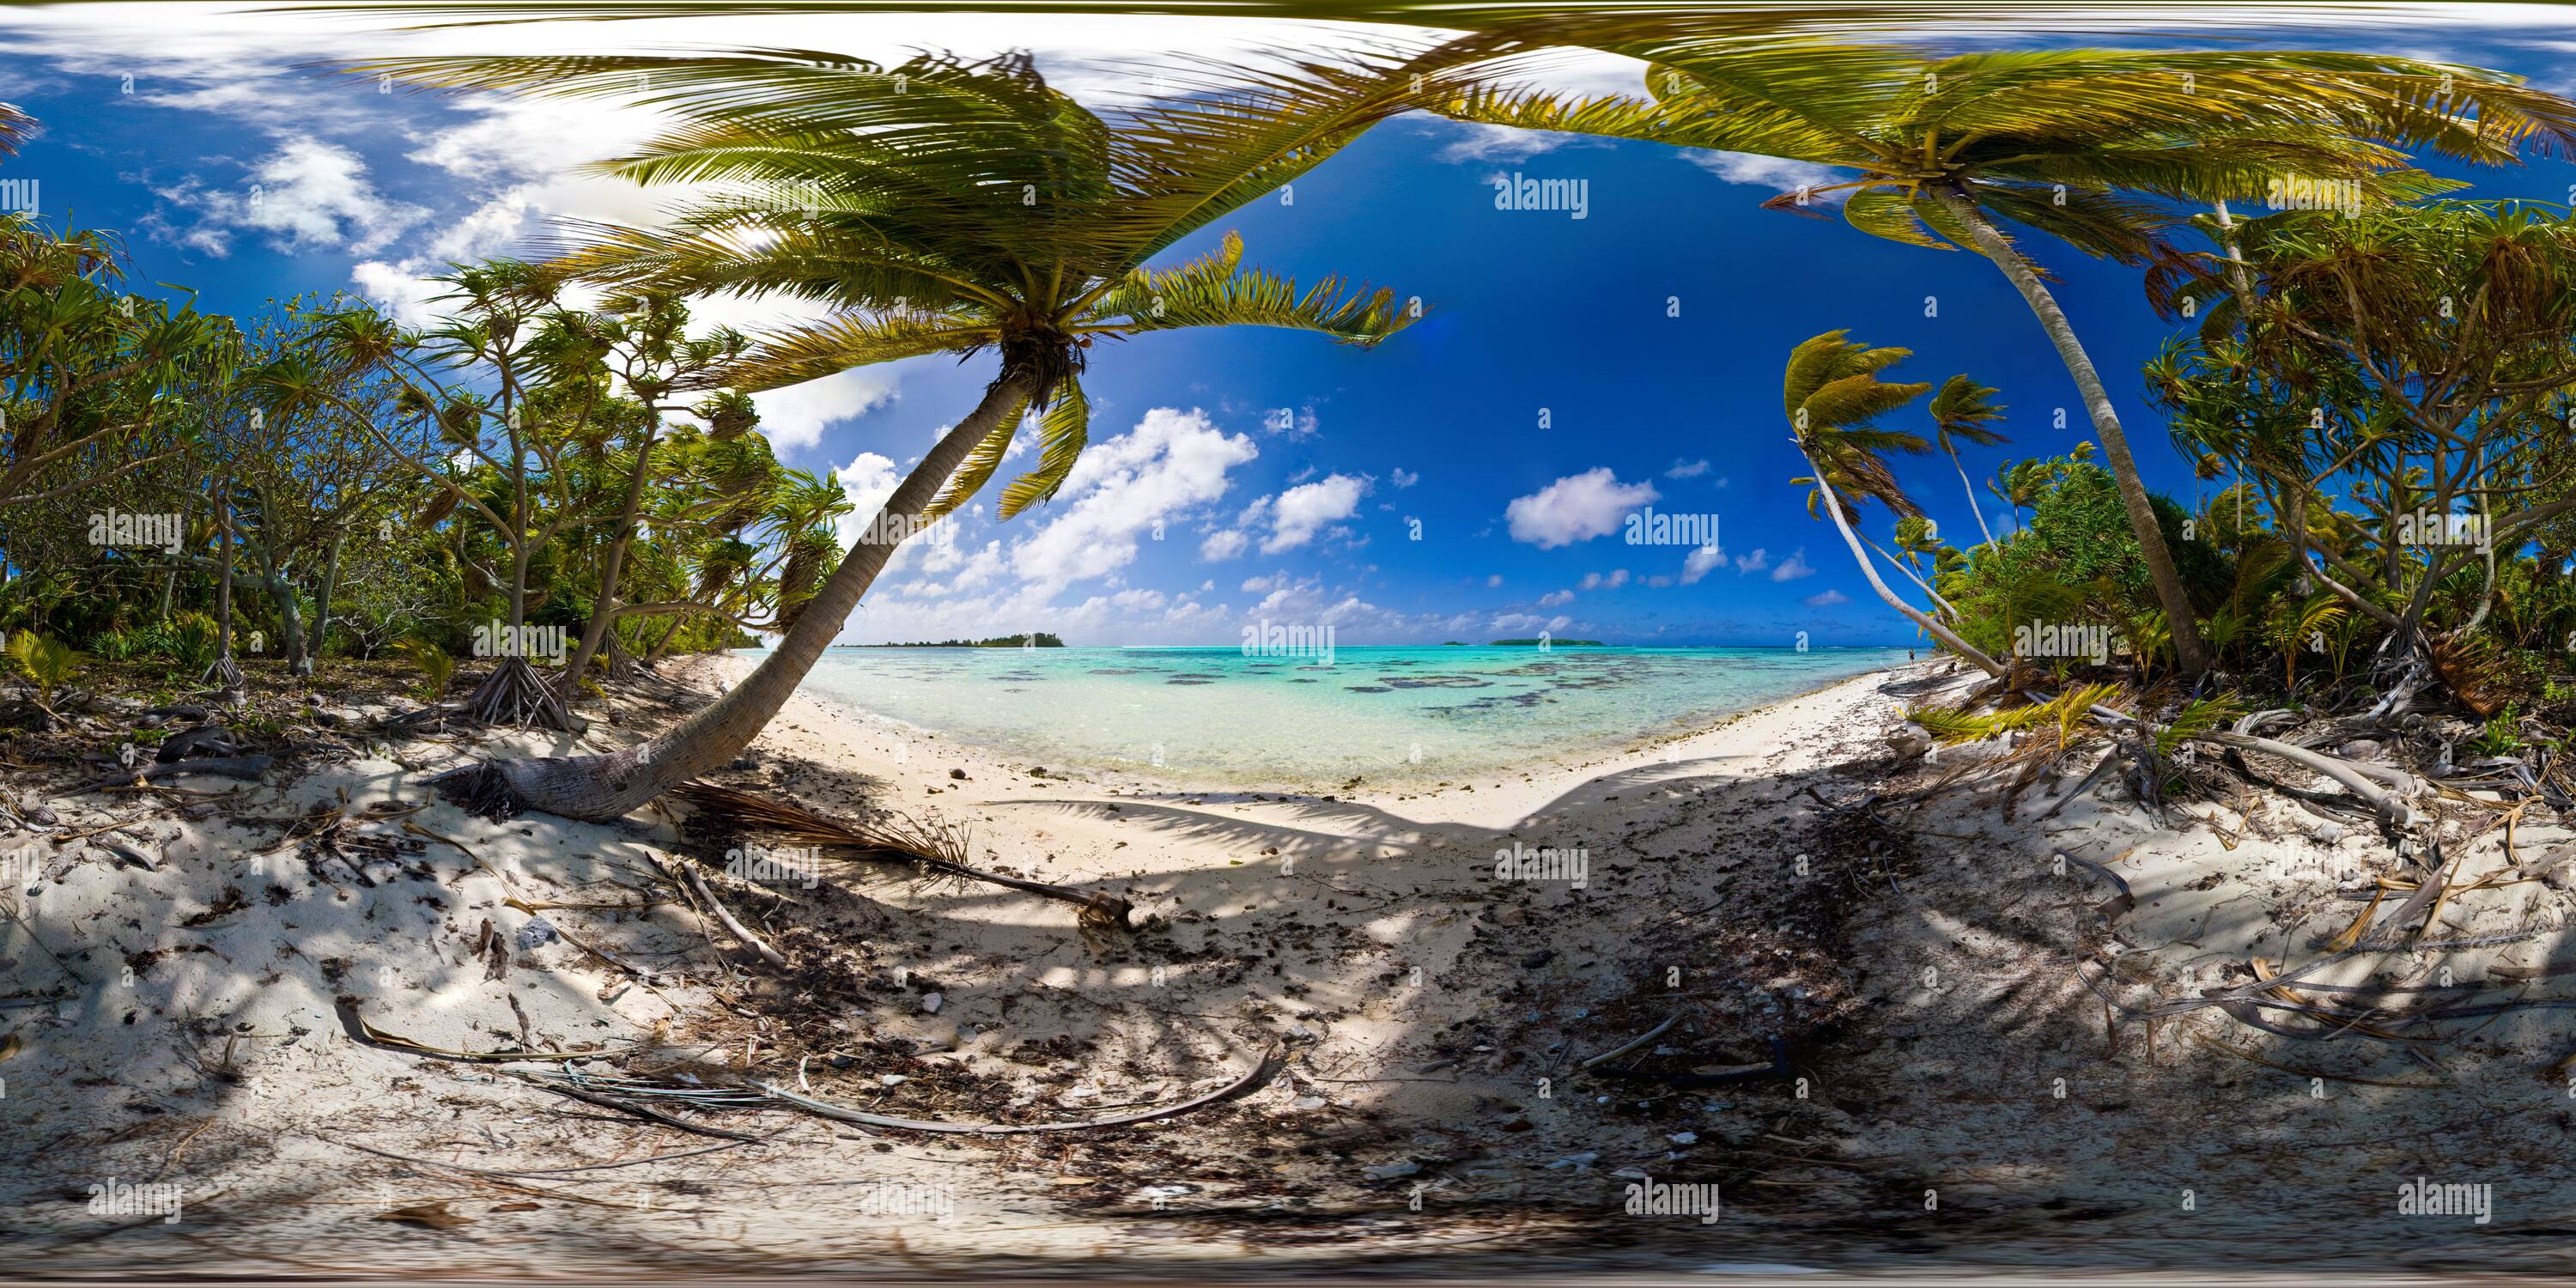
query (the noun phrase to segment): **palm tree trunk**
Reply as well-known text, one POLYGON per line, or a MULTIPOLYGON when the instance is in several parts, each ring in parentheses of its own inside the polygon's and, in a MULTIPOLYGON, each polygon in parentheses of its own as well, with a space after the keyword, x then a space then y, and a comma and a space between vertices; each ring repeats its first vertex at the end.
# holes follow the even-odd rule
MULTIPOLYGON (((461 772, 449 785, 477 795, 505 790, 508 804, 590 821, 607 821, 634 810, 674 785, 698 777, 737 757, 757 736, 822 655, 901 541, 879 539, 887 533, 909 534, 917 524, 872 523, 766 660, 728 694, 642 745, 611 754, 574 758, 531 758, 500 761, 461 772)), ((991 385, 978 406, 925 456, 881 508, 880 515, 911 518, 925 512, 969 453, 1032 395, 1028 376, 1015 374, 991 385)))
POLYGON ((2032 308, 2078 386, 2098 435, 2170 627, 2179 670, 2194 677, 2210 668, 2209 652, 2197 629, 2197 621, 2112 404, 2098 374, 2059 305, 2029 264, 1992 226, 1964 191, 1955 186, 1939 191, 1939 198, 1965 226, 1979 249, 2007 276, 2032 308))
POLYGON ((1946 445, 1948 453, 1963 485, 1963 489, 1983 536, 1983 544, 1991 546, 1994 542, 1994 537, 1982 513, 1982 507, 1975 499, 1973 486, 1965 472, 1954 445, 1946 445))
POLYGON ((1956 607, 1944 598, 1921 576, 1915 572, 1903 561, 1866 537, 1862 538, 1867 547, 1927 594, 1948 621, 1955 623, 1962 618, 1956 607))
POLYGON ((1992 676, 2003 676, 2004 668, 1943 625, 1905 601, 1887 586, 1845 516, 1838 496, 1825 479, 1824 471, 1808 456, 1809 473, 1825 500, 1825 508, 1865 576, 1882 600, 1899 611, 1950 650, 1992 676))

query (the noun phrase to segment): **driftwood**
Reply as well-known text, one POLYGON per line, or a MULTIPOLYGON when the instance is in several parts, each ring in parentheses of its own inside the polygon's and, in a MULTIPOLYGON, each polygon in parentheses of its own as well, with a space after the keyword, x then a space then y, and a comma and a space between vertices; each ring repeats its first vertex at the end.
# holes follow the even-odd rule
POLYGON ((247 781, 256 781, 273 763, 273 758, 266 755, 199 758, 140 766, 101 779, 73 790, 70 794, 87 794, 118 787, 128 787, 190 774, 209 774, 247 781))
POLYGON ((738 830, 775 834, 790 842, 862 860, 907 865, 929 877, 990 884, 1075 905, 1082 928, 1133 930, 1131 903, 1117 896, 986 872, 967 864, 968 840, 962 832, 898 822, 848 825, 763 796, 693 781, 676 786, 667 794, 694 807, 701 817, 738 830))
POLYGON ((740 942, 771 965, 786 966, 787 959, 741 923, 715 896, 694 869, 683 867, 682 872, 690 886, 712 911, 717 920, 740 942))
POLYGON ((1273 1047, 1243 1075, 1218 1090, 1170 1106, 1102 1119, 1022 1125, 961 1123, 902 1118, 865 1112, 790 1092, 771 1083, 754 1080, 747 1084, 775 1099, 818 1116, 859 1125, 942 1134, 991 1136, 1039 1134, 1117 1128, 1175 1117, 1246 1096, 1266 1086, 1285 1065, 1280 1049, 1273 1047))

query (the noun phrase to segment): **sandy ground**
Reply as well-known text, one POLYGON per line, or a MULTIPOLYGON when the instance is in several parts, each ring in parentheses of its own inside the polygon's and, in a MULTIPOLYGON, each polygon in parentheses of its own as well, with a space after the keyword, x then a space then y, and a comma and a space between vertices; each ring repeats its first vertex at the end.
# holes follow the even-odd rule
MULTIPOLYGON (((2396 862, 2360 831, 2201 804, 2161 831, 2106 789, 2040 818, 2077 774, 2048 775, 2009 814, 1990 798, 1904 796, 2001 748, 1977 745, 1908 764, 1888 754, 1904 706, 1958 690, 1944 663, 1858 678, 1631 754, 1433 790, 1331 797, 1215 792, 1010 761, 799 695, 723 783, 839 817, 935 818, 972 829, 972 859, 995 872, 1123 895, 1151 920, 1135 933, 1084 934, 1063 902, 870 867, 826 867, 820 885, 723 877, 729 848, 667 817, 608 827, 467 817, 419 785, 476 749, 440 740, 381 746, 278 786, 182 780, 189 793, 54 798, 57 824, 12 838, 0 1035, 0 1244, 9 1274, 775 1272, 1511 1273, 1789 1268, 2082 1267, 2190 1274, 2300 1265, 2405 1270, 2544 1268, 2568 1249, 2566 1011, 2526 1007, 2412 1060, 2348 1040, 2260 1033, 2215 1008, 2107 1029, 2099 988, 2136 1007, 2246 980, 2249 955, 2304 962, 2364 906, 2337 889, 2396 862), (870 1113, 971 1122, 1068 1122, 1174 1102, 1226 1084, 1274 1050, 1286 1069, 1249 1098, 1141 1128, 1008 1137, 942 1136, 759 1110, 682 1117, 761 1140, 712 1140, 556 1096, 517 1076, 538 1069, 765 1078, 870 1113), (659 877, 692 861, 789 966, 750 957, 659 877), (2398 1184, 2492 1183, 2491 1218, 2399 1216, 2398 1184), (379 1032, 447 1053, 569 1052, 522 1063, 441 1058, 352 1040, 338 998, 379 1032), (1721 1218, 1628 1210, 1659 1185, 1716 1187, 1721 1218), (2111 885, 2061 852, 2121 873, 2135 907, 2103 915, 2111 885)), ((2440 913, 2451 938, 2542 926, 2507 945, 2357 957, 2302 982, 2470 988, 2505 967, 2530 1000, 2548 994, 2564 893, 2538 880, 2464 893, 2440 913)), ((674 711, 640 699, 603 714, 589 745, 632 742, 674 711)), ((720 657, 687 678, 707 692, 745 663, 720 657)), ((2528 852, 2558 833, 2531 817, 2516 836, 2528 852)))

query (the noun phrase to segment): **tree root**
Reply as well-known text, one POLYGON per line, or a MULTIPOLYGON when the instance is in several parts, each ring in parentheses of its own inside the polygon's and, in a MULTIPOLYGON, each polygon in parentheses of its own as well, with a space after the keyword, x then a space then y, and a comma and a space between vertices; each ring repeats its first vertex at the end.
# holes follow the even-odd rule
POLYGON ((523 657, 509 657, 504 659, 462 703, 462 713, 477 725, 492 726, 535 727, 570 733, 581 728, 555 687, 541 678, 523 657))

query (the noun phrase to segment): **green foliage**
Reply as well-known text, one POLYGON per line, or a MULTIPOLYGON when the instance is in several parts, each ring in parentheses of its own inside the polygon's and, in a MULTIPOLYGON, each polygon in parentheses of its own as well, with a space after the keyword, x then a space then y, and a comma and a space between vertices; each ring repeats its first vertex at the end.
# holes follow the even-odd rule
POLYGON ((26 678, 37 687, 39 705, 50 709, 53 691, 77 673, 82 656, 69 645, 51 637, 27 629, 10 633, 5 652, 26 678))
POLYGON ((447 650, 432 642, 416 638, 397 641, 393 646, 395 651, 421 671, 423 679, 413 690, 414 696, 426 703, 434 703, 444 695, 456 668, 455 658, 447 650))

